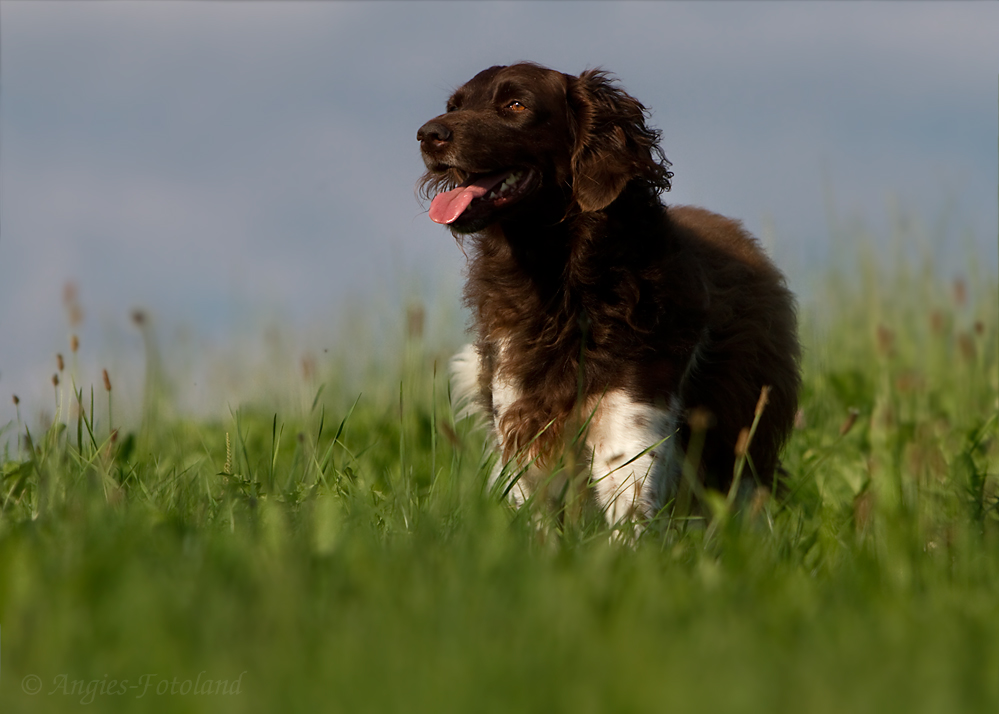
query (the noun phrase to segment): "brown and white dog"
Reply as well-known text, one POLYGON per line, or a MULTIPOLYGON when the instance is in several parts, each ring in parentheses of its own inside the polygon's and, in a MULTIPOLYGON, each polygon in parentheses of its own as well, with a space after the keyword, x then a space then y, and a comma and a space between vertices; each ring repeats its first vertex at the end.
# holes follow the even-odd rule
POLYGON ((553 465, 571 444, 610 523, 652 518, 676 496, 692 432, 690 414, 710 415, 696 472, 700 484, 724 491, 732 482, 739 433, 751 424, 762 387, 769 387, 769 399, 749 449, 750 470, 762 485, 771 485, 781 449, 793 424, 800 379, 794 300, 780 272, 738 222, 696 207, 662 205, 658 195, 670 187, 670 165, 659 145, 660 132, 646 125, 646 107, 623 91, 606 72, 591 69, 575 77, 530 63, 487 68, 456 91, 447 102, 447 111, 423 125, 417 135, 427 170, 421 183, 432 221, 446 225, 468 248, 469 261, 464 300, 472 312, 477 339, 452 360, 453 391, 487 419, 502 460, 492 477, 519 506, 550 479, 553 465))

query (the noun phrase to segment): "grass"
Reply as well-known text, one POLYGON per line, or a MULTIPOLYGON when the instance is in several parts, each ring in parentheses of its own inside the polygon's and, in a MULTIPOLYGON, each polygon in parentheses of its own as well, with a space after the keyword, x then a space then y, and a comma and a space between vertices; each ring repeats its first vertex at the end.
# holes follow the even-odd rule
POLYGON ((248 402, 218 422, 170 416, 151 374, 141 427, 113 424, 113 392, 100 384, 65 401, 51 428, 37 434, 14 422, 19 439, 0 462, 0 710, 6 712, 99 711, 404 711, 999 712, 999 320, 994 279, 952 283, 896 260, 890 272, 869 256, 853 271, 830 274, 801 320, 805 355, 801 418, 785 453, 789 495, 733 505, 718 498, 711 527, 651 528, 633 548, 610 542, 606 526, 594 514, 540 532, 483 490, 490 457, 470 424, 453 422, 443 370, 449 350, 421 342, 419 320, 410 315, 410 340, 361 383, 345 383, 331 368, 304 409, 248 402))

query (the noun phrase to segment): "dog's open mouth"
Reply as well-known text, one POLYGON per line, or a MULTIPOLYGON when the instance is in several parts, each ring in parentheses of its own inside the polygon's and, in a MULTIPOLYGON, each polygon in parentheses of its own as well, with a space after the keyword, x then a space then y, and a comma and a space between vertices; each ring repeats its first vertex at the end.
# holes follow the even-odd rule
POLYGON ((486 218, 495 210, 514 203, 525 195, 533 184, 534 172, 529 169, 512 169, 493 173, 472 175, 464 182, 455 188, 438 194, 433 198, 429 211, 429 217, 436 223, 450 225, 461 219, 460 223, 478 222, 486 218))

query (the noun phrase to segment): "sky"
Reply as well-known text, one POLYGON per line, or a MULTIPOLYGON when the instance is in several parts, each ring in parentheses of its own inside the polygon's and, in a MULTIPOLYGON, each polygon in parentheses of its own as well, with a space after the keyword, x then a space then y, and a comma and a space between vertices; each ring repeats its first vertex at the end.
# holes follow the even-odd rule
POLYGON ((427 301, 428 330, 454 339, 462 324, 459 302, 464 257, 446 230, 430 221, 413 188, 423 169, 415 131, 442 110, 450 92, 485 67, 529 59, 572 74, 602 66, 650 109, 675 175, 666 203, 693 203, 742 220, 762 241, 806 301, 813 275, 845 253, 837 225, 860 221, 878 241, 905 215, 925 226, 929 249, 945 275, 958 274, 969 260, 996 274, 999 110, 999 3, 539 2, 143 2, 4 0, 0 5, 0 428, 14 417, 13 393, 27 405, 52 406, 56 352, 69 356, 69 334, 80 335, 77 383, 98 385, 106 367, 127 395, 141 392, 141 338, 128 316, 139 307, 151 317, 185 406, 219 414, 234 403, 269 349, 293 371, 301 354, 327 355, 355 347, 350 329, 370 313, 372 330, 398 330, 404 303, 427 301), (84 321, 70 327, 64 300, 66 283, 75 285, 84 321))

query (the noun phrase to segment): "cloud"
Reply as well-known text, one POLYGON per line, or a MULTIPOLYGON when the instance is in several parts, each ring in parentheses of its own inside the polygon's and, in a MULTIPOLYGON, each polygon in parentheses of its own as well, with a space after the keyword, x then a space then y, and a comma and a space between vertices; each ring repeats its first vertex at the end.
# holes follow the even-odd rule
POLYGON ((18 389, 64 338, 59 293, 63 280, 76 279, 94 314, 124 321, 129 307, 142 301, 171 322, 223 339, 244 317, 273 309, 302 325, 325 319, 347 300, 398 302, 447 280, 456 306, 462 258, 446 231, 428 221, 412 190, 422 169, 414 132, 440 110, 449 92, 487 65, 531 58, 571 73, 602 64, 651 109, 677 174, 669 201, 699 203, 742 219, 757 233, 771 220, 782 257, 804 288, 794 265, 825 260, 832 250, 823 182, 832 187, 839 211, 863 214, 887 232, 889 196, 932 219, 950 209, 957 216, 941 238, 949 242, 971 225, 986 266, 996 264, 996 47, 989 31, 999 24, 999 6, 977 3, 534 3, 526 2, 432 3, 31 3, 2 3, 2 52, 0 268, 0 393, 18 389))

